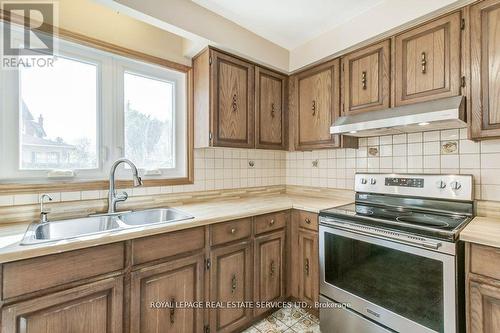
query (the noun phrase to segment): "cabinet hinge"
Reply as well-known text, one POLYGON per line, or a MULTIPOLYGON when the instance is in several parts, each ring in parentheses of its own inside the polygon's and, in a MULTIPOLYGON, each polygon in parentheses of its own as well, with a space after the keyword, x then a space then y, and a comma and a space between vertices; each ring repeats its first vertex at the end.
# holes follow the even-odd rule
POLYGON ((212 56, 209 56, 209 65, 213 64, 212 63, 212 56))
POLYGON ((342 111, 344 111, 344 103, 342 103, 342 111))
POLYGON ((212 132, 209 132, 209 140, 212 140, 212 132))
POLYGON ((461 20, 461 25, 460 26, 461 30, 464 30, 465 28, 465 20, 463 17, 461 20))
POLYGON ((210 270, 211 265, 211 261, 210 258, 207 258, 205 261, 205 266, 206 270, 210 270))
POLYGON ((466 80, 465 76, 462 76, 461 79, 461 86, 462 88, 466 86, 466 80))
POLYGON ((341 65, 342 68, 342 71, 344 71, 344 63, 342 63, 342 67, 341 65))
POLYGON ((205 325, 204 328, 204 333, 210 333, 210 326, 209 325, 205 325))

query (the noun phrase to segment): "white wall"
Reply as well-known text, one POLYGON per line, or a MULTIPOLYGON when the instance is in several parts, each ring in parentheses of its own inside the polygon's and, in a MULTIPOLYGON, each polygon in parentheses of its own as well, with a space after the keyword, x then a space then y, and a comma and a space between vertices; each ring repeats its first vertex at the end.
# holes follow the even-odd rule
POLYGON ((226 19, 190 1, 182 0, 114 0, 95 0, 106 4, 111 7, 119 9, 134 17, 172 32, 192 41, 194 43, 186 43, 186 55, 191 56, 199 50, 199 48, 190 48, 190 46, 203 44, 200 40, 246 58, 269 66, 282 71, 289 71, 289 51, 226 19))
POLYGON ((137 20, 101 4, 96 3, 90 0, 59 0, 59 27, 123 47, 187 65, 191 65, 191 59, 184 56, 183 49, 183 38, 167 31, 137 20))

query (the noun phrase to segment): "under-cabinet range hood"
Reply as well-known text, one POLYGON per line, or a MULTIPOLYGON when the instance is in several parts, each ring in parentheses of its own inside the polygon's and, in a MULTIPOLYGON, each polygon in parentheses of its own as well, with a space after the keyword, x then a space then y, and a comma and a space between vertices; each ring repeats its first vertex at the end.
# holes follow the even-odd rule
POLYGON ((467 126, 463 95, 403 106, 396 107, 382 110, 366 112, 353 115, 339 117, 330 128, 330 134, 343 134, 351 136, 362 137, 407 133, 458 128, 463 128, 467 126))

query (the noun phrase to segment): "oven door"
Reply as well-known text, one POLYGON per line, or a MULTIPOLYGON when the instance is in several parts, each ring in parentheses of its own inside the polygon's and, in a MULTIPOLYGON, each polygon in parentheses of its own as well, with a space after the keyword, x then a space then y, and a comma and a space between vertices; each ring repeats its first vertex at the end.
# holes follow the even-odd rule
POLYGON ((455 263, 454 256, 433 251, 335 227, 320 225, 319 231, 320 261, 320 293, 340 303, 349 303, 351 309, 393 330, 408 333, 439 332, 456 333, 455 263))

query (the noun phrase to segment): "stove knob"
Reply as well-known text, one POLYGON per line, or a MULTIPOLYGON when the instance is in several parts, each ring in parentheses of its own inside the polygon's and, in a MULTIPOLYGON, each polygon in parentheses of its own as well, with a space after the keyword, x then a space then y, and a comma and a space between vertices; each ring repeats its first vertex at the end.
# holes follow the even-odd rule
POLYGON ((437 183, 437 187, 440 189, 442 189, 446 188, 446 183, 442 180, 437 183))
POLYGON ((373 185, 377 184, 376 183, 376 179, 375 178, 371 178, 370 180, 370 184, 373 185))
POLYGON ((457 190, 461 189, 462 185, 457 181, 454 181, 450 183, 450 185, 453 190, 457 190))
POLYGON ((367 184, 367 179, 366 178, 362 178, 361 180, 361 184, 367 184))

